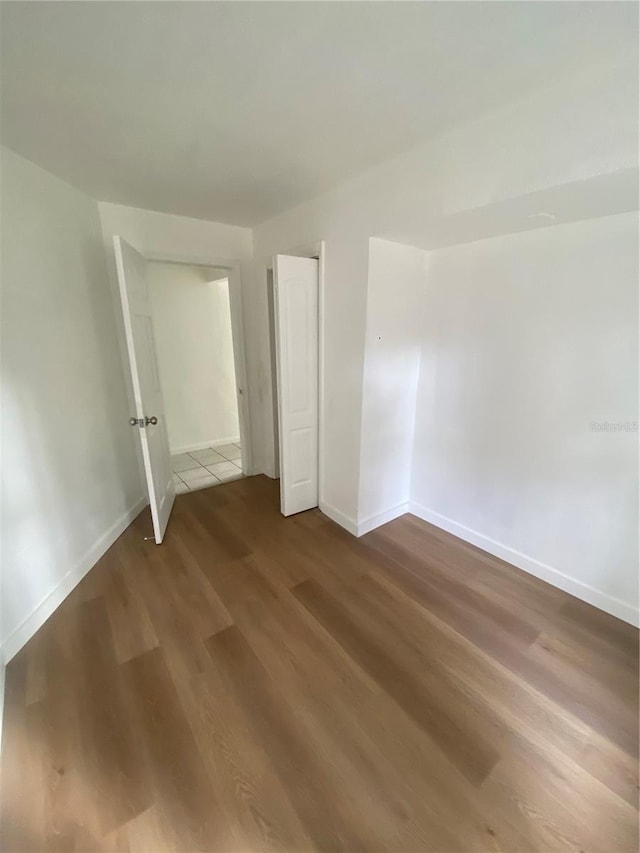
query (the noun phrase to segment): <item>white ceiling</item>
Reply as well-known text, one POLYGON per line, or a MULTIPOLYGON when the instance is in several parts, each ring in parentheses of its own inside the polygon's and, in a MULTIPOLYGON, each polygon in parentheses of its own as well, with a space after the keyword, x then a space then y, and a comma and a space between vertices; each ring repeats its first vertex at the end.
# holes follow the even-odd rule
POLYGON ((255 224, 325 190, 383 160, 414 147, 454 125, 555 80, 638 48, 636 3, 474 2, 371 3, 235 2, 1 2, 2 137, 5 144, 101 200, 244 225, 255 224))

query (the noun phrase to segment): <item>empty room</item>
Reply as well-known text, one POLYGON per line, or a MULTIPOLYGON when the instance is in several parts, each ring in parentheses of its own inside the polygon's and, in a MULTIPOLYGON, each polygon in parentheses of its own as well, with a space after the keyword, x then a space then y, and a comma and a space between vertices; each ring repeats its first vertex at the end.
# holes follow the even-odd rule
POLYGON ((0 847, 4 853, 319 851, 414 853, 634 853, 638 850, 639 678, 639 3, 629 1, 289 2, 0 0, 0 284, 1 288, 0 847))

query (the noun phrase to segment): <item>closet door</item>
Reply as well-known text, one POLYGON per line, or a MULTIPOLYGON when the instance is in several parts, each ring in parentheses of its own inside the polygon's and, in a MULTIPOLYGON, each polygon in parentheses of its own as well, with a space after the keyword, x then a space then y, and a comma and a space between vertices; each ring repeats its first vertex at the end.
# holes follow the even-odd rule
POLYGON ((279 255, 274 258, 275 323, 279 421, 281 511, 286 516, 318 506, 318 500, 318 261, 314 259, 279 255))

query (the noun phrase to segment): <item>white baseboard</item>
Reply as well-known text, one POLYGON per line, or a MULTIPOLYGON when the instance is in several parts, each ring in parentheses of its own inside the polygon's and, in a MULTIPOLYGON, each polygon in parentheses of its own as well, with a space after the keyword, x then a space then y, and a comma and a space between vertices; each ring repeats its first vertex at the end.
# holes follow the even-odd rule
POLYGON ((358 522, 356 535, 359 537, 373 530, 378 527, 399 517, 409 511, 409 503, 405 502, 390 509, 367 518, 358 522))
POLYGON ((319 501, 319 509, 327 516, 354 536, 358 535, 357 532, 357 525, 355 520, 323 501, 319 501))
POLYGON ((0 661, 4 664, 8 663, 44 623, 55 610, 148 503, 146 496, 141 498, 113 524, 64 576, 12 633, 0 642, 0 661))
POLYGON ((220 439, 217 439, 193 444, 170 448, 171 455, 176 455, 182 453, 186 453, 225 445, 240 442, 240 436, 233 436, 220 439))
POLYGON ((574 596, 616 617, 637 627, 640 625, 640 613, 638 608, 612 596, 512 548, 496 541, 476 531, 466 527, 415 502, 410 502, 408 511, 420 518, 489 553, 556 587, 560 588, 574 596))

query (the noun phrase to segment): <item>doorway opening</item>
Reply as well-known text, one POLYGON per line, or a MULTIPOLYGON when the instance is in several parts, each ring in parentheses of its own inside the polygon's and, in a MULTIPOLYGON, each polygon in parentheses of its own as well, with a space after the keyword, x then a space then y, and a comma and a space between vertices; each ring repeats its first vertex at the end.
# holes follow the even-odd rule
POLYGON ((211 487, 243 476, 243 464, 229 288, 229 269, 158 261, 150 261, 146 266, 160 382, 164 403, 174 489, 177 494, 211 487))
MULTIPOLYGON (((128 423, 137 430, 156 544, 162 543, 178 489, 183 492, 210 486, 251 471, 250 426, 246 392, 246 367, 243 323, 241 275, 239 261, 219 261, 215 258, 195 258, 158 254, 143 254, 116 234, 113 241, 132 388, 134 409, 128 423), (154 296, 149 279, 149 266, 155 262, 164 262, 161 275, 171 297, 171 310, 165 310, 166 327, 162 337, 168 353, 163 362, 175 367, 177 353, 183 353, 185 345, 204 340, 219 343, 231 334, 237 419, 230 428, 240 433, 216 438, 209 432, 199 433, 197 439, 186 439, 177 429, 172 430, 173 453, 170 444, 166 412, 160 371, 156 333, 158 322, 157 306, 152 303, 154 296), (201 315, 190 307, 187 321, 182 316, 186 284, 174 280, 185 266, 191 269, 191 281, 213 287, 201 315), (211 305, 214 298, 225 308, 219 312, 219 324, 223 323, 228 331, 215 333, 211 305), (197 321, 208 317, 211 325, 203 330, 197 321), (185 455, 186 468, 170 457, 185 455), (193 475, 186 475, 187 470, 198 471, 193 475), (174 323, 179 316, 181 325, 174 323)), ((194 410, 180 412, 185 390, 193 377, 188 365, 178 376, 175 410, 188 421, 194 410)), ((200 352, 194 363, 206 373, 213 373, 215 361, 200 352)), ((203 393, 190 396, 191 405, 197 407, 210 402, 210 394, 206 387, 203 393)))

